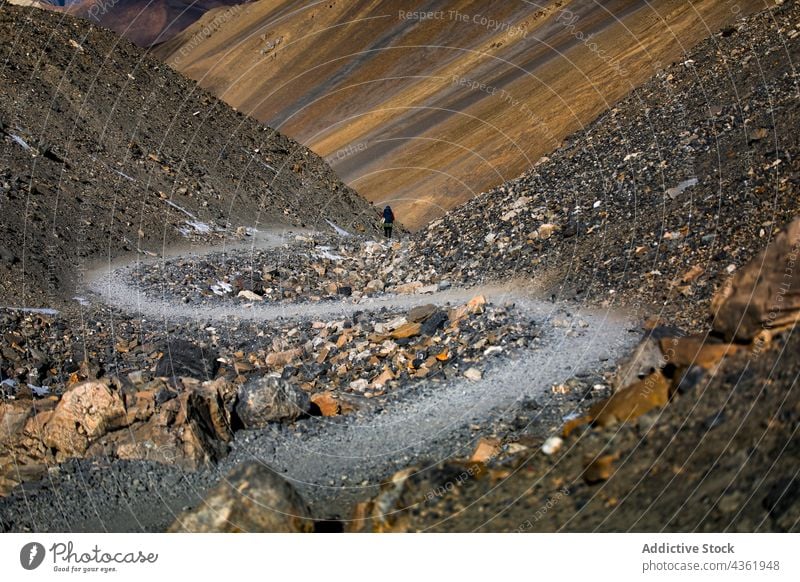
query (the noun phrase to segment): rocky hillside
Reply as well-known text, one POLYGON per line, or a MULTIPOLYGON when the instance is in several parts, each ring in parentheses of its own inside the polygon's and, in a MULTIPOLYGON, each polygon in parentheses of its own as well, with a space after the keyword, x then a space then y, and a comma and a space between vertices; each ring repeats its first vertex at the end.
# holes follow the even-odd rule
POLYGON ((418 258, 461 281, 549 274, 555 296, 631 309, 643 308, 650 314, 640 344, 603 383, 583 373, 552 387, 553 397, 533 403, 530 419, 521 414, 507 426, 478 442, 470 458, 433 460, 398 471, 376 498, 359 506, 349 527, 357 531, 708 531, 723 532, 797 531, 800 515, 800 493, 795 462, 800 405, 797 392, 800 304, 795 264, 800 237, 800 198, 798 194, 798 84, 792 64, 798 57, 800 6, 786 1, 703 42, 687 61, 662 73, 521 178, 484 195, 433 224, 417 238, 418 258), (582 400, 549 434, 540 434, 539 416, 561 398, 582 400), (608 384, 616 391, 603 399, 608 384))
POLYGON ((47 305, 61 297, 70 297, 72 286, 95 261, 128 253, 157 254, 167 245, 202 238, 228 236, 238 229, 280 224, 331 229, 326 219, 344 228, 373 229, 378 214, 354 192, 342 184, 324 161, 304 147, 230 108, 125 40, 84 21, 45 11, 2 4, 0 9, 0 37, 3 41, 0 81, 4 96, 0 107, 0 304, 18 306, 47 305))
POLYGON ((339 1, 321 3, 262 0, 241 7, 216 9, 154 52, 164 61, 236 107, 294 137, 327 159, 342 178, 368 199, 380 203, 391 201, 403 223, 415 229, 477 194, 524 172, 541 156, 556 148, 565 136, 581 128, 650 77, 660 67, 685 59, 685 52, 711 33, 731 24, 738 17, 764 7, 766 0, 686 2, 682 0, 615 0, 599 3, 592 0, 549 0, 545 2, 486 2, 482 0, 406 0, 387 3, 339 1))
POLYGON ((418 232, 412 252, 422 273, 436 272, 456 282, 474 284, 491 279, 532 279, 556 298, 600 303, 660 314, 692 329, 702 329, 710 295, 800 210, 800 162, 798 80, 793 64, 800 56, 797 4, 788 3, 735 23, 701 43, 684 61, 660 73, 563 145, 522 176, 476 198, 418 232))

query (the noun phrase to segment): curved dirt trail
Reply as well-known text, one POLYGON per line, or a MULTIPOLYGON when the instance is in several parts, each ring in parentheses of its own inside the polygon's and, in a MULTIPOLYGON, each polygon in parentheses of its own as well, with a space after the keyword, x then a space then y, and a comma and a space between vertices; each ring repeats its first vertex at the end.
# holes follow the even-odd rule
MULTIPOLYGON (((275 426, 267 430, 238 432, 230 455, 215 468, 203 471, 204 475, 182 474, 174 478, 181 482, 180 491, 155 492, 159 499, 133 494, 124 506, 103 503, 88 517, 70 522, 73 529, 158 530, 168 525, 181 506, 196 504, 204 489, 222 477, 234 465, 249 458, 261 460, 291 479, 319 518, 347 518, 353 502, 375 493, 377 484, 398 469, 417 463, 437 462, 452 456, 468 455, 477 440, 474 424, 489 430, 493 424, 514 417, 524 403, 536 398, 546 406, 551 386, 584 371, 596 370, 614 359, 637 340, 631 321, 622 315, 537 300, 525 292, 502 286, 455 289, 428 295, 391 296, 359 302, 239 306, 188 306, 146 296, 130 287, 122 273, 135 264, 96 270, 88 286, 105 303, 139 316, 169 320, 196 318, 232 322, 243 319, 271 320, 278 319, 334 318, 357 311, 373 311, 385 308, 403 311, 417 304, 463 302, 480 293, 493 303, 514 303, 518 312, 540 331, 538 344, 512 360, 501 355, 488 359, 484 376, 479 382, 460 378, 440 383, 421 383, 366 411, 342 417, 316 417, 301 421, 295 427, 275 426), (573 327, 553 326, 554 319, 583 322, 573 327)), ((268 234, 254 243, 240 248, 263 248, 282 244, 282 238, 268 234)), ((199 256, 221 249, 210 248, 190 253, 199 256)))

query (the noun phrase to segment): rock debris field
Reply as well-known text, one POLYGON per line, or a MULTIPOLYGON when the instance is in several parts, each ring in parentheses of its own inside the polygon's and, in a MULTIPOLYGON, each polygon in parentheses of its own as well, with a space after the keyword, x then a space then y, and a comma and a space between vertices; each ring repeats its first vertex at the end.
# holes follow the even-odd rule
MULTIPOLYGON (((470 452, 482 435, 496 432, 499 426, 556 426, 573 410, 580 395, 554 395, 551 389, 583 370, 601 371, 637 339, 629 321, 605 311, 584 311, 533 299, 525 290, 508 287, 450 288, 441 281, 406 286, 399 278, 383 290, 366 290, 371 283, 358 278, 364 260, 383 265, 388 253, 402 254, 402 245, 310 234, 282 236, 267 234, 224 250, 212 248, 177 258, 98 269, 83 305, 87 328, 82 339, 89 358, 76 353, 79 338, 66 336, 57 315, 25 312, 6 315, 20 352, 5 354, 16 377, 3 384, 21 424, 43 423, 41 444, 22 427, 15 443, 17 463, 3 474, 4 484, 25 483, 2 502, 5 529, 164 530, 181 509, 196 505, 210 486, 239 462, 256 459, 280 471, 307 500, 316 519, 334 520, 348 518, 355 503, 369 498, 389 475, 413 462, 431 463, 470 452), (121 411, 90 422, 79 406, 65 407, 60 391, 86 379, 95 381, 85 398, 108 400, 121 411), (68 427, 75 420, 93 430, 77 448, 68 427), (297 280, 281 277, 285 265, 304 258, 314 265, 299 264, 297 280), (35 345, 33 338, 51 335, 52 340, 35 345), (263 276, 275 273, 283 288, 263 276), (280 291, 270 300, 267 285, 280 291), (34 413, 22 412, 33 401, 34 413)), ((401 271, 402 260, 383 268, 401 271)))

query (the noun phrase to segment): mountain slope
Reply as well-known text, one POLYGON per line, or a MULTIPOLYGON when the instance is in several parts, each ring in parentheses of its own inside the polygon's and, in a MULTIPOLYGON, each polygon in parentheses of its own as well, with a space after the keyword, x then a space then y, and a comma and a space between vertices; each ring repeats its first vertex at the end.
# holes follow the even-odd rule
POLYGON ((486 466, 442 458, 397 472, 384 493, 354 515, 352 528, 373 531, 796 532, 800 523, 800 490, 797 473, 800 379, 796 262, 800 208, 800 90, 796 65, 800 58, 800 3, 785 1, 702 42, 687 60, 647 83, 520 178, 479 197, 418 233, 407 259, 426 273, 433 271, 458 283, 517 277, 551 287, 554 306, 569 298, 576 311, 561 321, 567 337, 582 330, 577 306, 601 304, 609 318, 621 310, 649 315, 640 346, 628 357, 644 375, 662 368, 638 384, 624 384, 648 396, 657 391, 658 376, 674 374, 670 399, 653 409, 622 414, 613 401, 599 396, 613 377, 580 374, 553 388, 554 399, 537 399, 475 450, 486 466), (563 422, 598 408, 617 417, 568 434, 542 426, 541 418, 569 397, 580 402, 564 414, 563 422), (718 305, 708 300, 735 272, 742 282, 730 310, 727 336, 709 321, 718 305), (731 350, 703 362, 697 344, 707 351, 731 350), (735 344, 725 345, 732 328, 742 333, 735 344), (653 353, 656 338, 673 337, 653 353), (780 252, 759 253, 779 241, 780 252), (773 341, 757 339, 763 331, 773 341))
POLYGON ((0 5, 0 37, 3 41, 0 81, 4 93, 0 113, 0 305, 42 304, 66 296, 92 262, 131 252, 159 253, 167 245, 198 236, 223 236, 240 226, 257 227, 266 223, 328 228, 326 218, 344 227, 373 228, 378 216, 368 203, 342 184, 323 161, 306 148, 235 111, 129 43, 86 22, 52 12, 0 5))
POLYGON ((800 123, 800 90, 794 63, 800 59, 800 34, 785 22, 797 11, 796 4, 786 4, 739 22, 701 43, 686 61, 660 73, 583 130, 570 136, 561 147, 520 177, 475 198, 417 233, 414 245, 417 264, 460 282, 475 283, 489 279, 531 279, 560 298, 636 308, 667 316, 692 329, 701 325, 712 293, 739 267, 770 241, 775 232, 800 213, 800 145, 797 128, 800 123))
POLYGON ((602 3, 586 0, 553 0, 543 3, 516 2, 488 3, 475 0, 403 1, 390 3, 330 1, 300 3, 266 0, 249 4, 234 14, 232 9, 213 10, 191 27, 154 50, 158 56, 228 102, 284 131, 325 157, 344 180, 376 203, 391 202, 402 222, 416 228, 477 194, 527 170, 539 157, 556 148, 565 136, 580 128, 670 62, 680 59, 693 45, 743 14, 765 6, 763 0, 727 3, 720 0, 707 2, 618 0, 602 3))

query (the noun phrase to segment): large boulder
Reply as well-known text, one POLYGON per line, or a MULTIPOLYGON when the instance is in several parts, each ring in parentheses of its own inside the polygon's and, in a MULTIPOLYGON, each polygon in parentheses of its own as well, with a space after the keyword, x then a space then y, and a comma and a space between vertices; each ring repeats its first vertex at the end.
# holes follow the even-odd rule
POLYGON ((235 409, 238 417, 245 428, 262 428, 270 422, 276 422, 286 420, 293 420, 308 413, 310 409, 310 401, 307 394, 286 380, 276 377, 268 376, 252 380, 245 384, 239 389, 238 402, 235 409))
POLYGON ((751 341, 763 332, 784 329, 797 323, 800 319, 800 264, 797 259, 800 252, 800 218, 795 218, 786 228, 777 235, 773 242, 736 273, 713 299, 712 306, 714 316, 713 329, 727 340, 751 341))
POLYGON ((288 481, 266 466, 258 462, 249 462, 237 466, 208 494, 199 506, 180 515, 169 528, 169 532, 185 532, 196 533, 207 532, 230 533, 265 532, 288 533, 313 531, 313 525, 307 505, 288 481))
POLYGON ((85 456, 104 456, 122 459, 142 459, 177 465, 192 470, 217 462, 228 453, 228 444, 233 438, 230 415, 224 404, 226 393, 234 387, 229 383, 220 379, 193 388, 168 401, 161 403, 153 402, 152 391, 138 392, 132 400, 136 407, 138 420, 124 430, 111 432, 89 447, 85 456))
POLYGON ((163 354, 157 363, 156 376, 165 377, 175 380, 180 377, 188 377, 203 380, 213 380, 216 374, 219 366, 217 359, 218 355, 215 351, 184 340, 178 340, 168 344, 163 350, 163 354))
POLYGON ((64 394, 55 409, 51 418, 44 427, 43 440, 47 446, 57 450, 65 456, 82 456, 90 444, 112 430, 120 428, 127 424, 127 417, 124 404, 118 392, 111 390, 106 381, 88 381, 75 386, 64 394))

